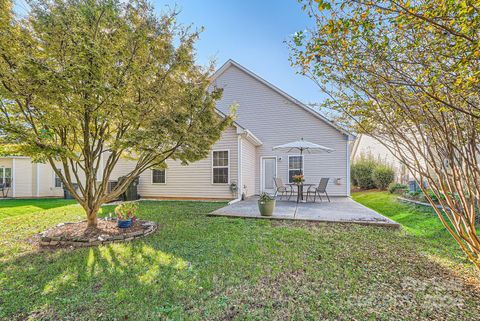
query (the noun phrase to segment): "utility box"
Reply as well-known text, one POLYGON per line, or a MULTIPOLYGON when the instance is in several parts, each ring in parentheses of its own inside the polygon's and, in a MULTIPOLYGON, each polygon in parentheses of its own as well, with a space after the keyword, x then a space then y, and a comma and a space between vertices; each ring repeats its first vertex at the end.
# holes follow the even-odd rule
MULTIPOLYGON (((121 194, 120 199, 124 201, 132 201, 137 200, 141 197, 138 193, 138 191, 139 177, 136 177, 127 188, 124 193, 121 194)), ((125 177, 119 177, 118 180, 118 184, 121 184, 125 177)))
POLYGON ((411 180, 413 181, 409 181, 408 184, 409 192, 415 192, 420 191, 420 188, 418 184, 415 180, 411 180))

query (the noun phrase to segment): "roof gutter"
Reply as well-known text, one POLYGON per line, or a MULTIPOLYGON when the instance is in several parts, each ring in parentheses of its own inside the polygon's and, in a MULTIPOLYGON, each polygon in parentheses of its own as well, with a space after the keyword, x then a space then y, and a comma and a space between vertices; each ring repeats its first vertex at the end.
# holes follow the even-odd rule
POLYGON ((31 157, 26 156, 22 156, 6 155, 0 155, 0 158, 11 159, 27 159, 31 157))
POLYGON ((263 145, 263 142, 250 131, 247 129, 241 128, 243 129, 238 128, 237 130, 237 134, 241 135, 244 138, 250 142, 255 146, 259 146, 263 145))

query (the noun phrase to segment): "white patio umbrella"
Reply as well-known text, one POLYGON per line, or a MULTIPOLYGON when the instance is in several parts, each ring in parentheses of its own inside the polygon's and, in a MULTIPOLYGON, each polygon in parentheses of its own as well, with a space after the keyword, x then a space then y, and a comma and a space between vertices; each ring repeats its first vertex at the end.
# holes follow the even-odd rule
MULTIPOLYGON (((304 150, 305 151, 309 153, 314 153, 325 152, 330 153, 334 151, 334 149, 306 141, 302 138, 300 139, 302 140, 292 142, 285 144, 276 146, 271 149, 274 150, 283 150, 289 152, 293 150, 298 150, 300 151, 300 155, 303 155, 304 150)), ((302 174, 303 172, 303 167, 301 170, 302 174)))
MULTIPOLYGON (((304 151, 310 153, 314 153, 325 152, 330 153, 334 151, 334 149, 306 141, 302 137, 301 140, 273 147, 272 150, 283 150, 289 152, 293 150, 299 150, 302 156, 304 151)), ((303 174, 303 162, 302 162, 300 173, 303 174)), ((297 209, 295 210, 294 217, 295 218, 297 209)), ((300 187, 299 185, 299 196, 300 194, 300 187)), ((298 198, 297 201, 298 204, 298 198)))
POLYGON ((330 153, 334 151, 334 149, 306 141, 302 138, 301 139, 301 140, 281 145, 276 146, 271 149, 276 150, 285 150, 289 152, 293 150, 299 150, 301 155, 302 155, 304 151, 306 151, 310 153, 317 152, 325 152, 330 153))

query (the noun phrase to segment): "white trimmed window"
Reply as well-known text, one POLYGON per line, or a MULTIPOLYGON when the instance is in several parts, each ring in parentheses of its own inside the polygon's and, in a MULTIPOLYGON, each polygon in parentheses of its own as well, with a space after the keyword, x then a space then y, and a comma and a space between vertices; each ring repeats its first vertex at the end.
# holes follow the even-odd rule
POLYGON ((166 173, 165 169, 153 169, 152 172, 152 184, 166 184, 166 173))
POLYGON ((217 150, 212 153, 213 160, 212 158, 212 174, 213 178, 212 180, 214 184, 229 184, 229 150, 217 150))
MULTIPOLYGON (((63 184, 62 183, 61 179, 60 178, 56 173, 55 171, 54 173, 54 187, 57 188, 61 188, 63 184)), ((57 170, 61 172, 61 169, 59 169, 57 170)))
POLYGON ((0 167, 0 185, 6 184, 5 185, 5 187, 11 187, 12 177, 12 170, 13 169, 9 168, 0 167))
POLYGON ((297 155, 293 156, 289 156, 288 160, 288 179, 289 183, 293 183, 293 176, 302 174, 303 164, 303 155, 297 155))

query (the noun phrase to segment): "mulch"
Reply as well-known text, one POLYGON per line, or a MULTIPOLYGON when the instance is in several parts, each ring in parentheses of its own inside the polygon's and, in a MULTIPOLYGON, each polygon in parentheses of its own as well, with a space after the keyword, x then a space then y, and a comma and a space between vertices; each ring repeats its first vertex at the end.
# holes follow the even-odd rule
POLYGON ((149 235, 157 230, 158 226, 155 222, 140 220, 135 220, 130 228, 118 228, 116 220, 104 220, 102 219, 98 221, 97 227, 88 227, 87 221, 61 223, 31 238, 29 242, 33 244, 37 244, 41 247, 46 248, 79 247, 94 246, 102 244, 122 242, 126 242, 149 235))
POLYGON ((87 240, 93 238, 103 235, 115 236, 118 235, 124 235, 139 231, 143 231, 144 227, 142 226, 143 221, 136 220, 130 228, 118 228, 117 221, 111 220, 98 220, 97 228, 88 227, 86 221, 69 224, 59 225, 46 231, 43 236, 50 237, 59 237, 71 239, 83 239, 87 240))

